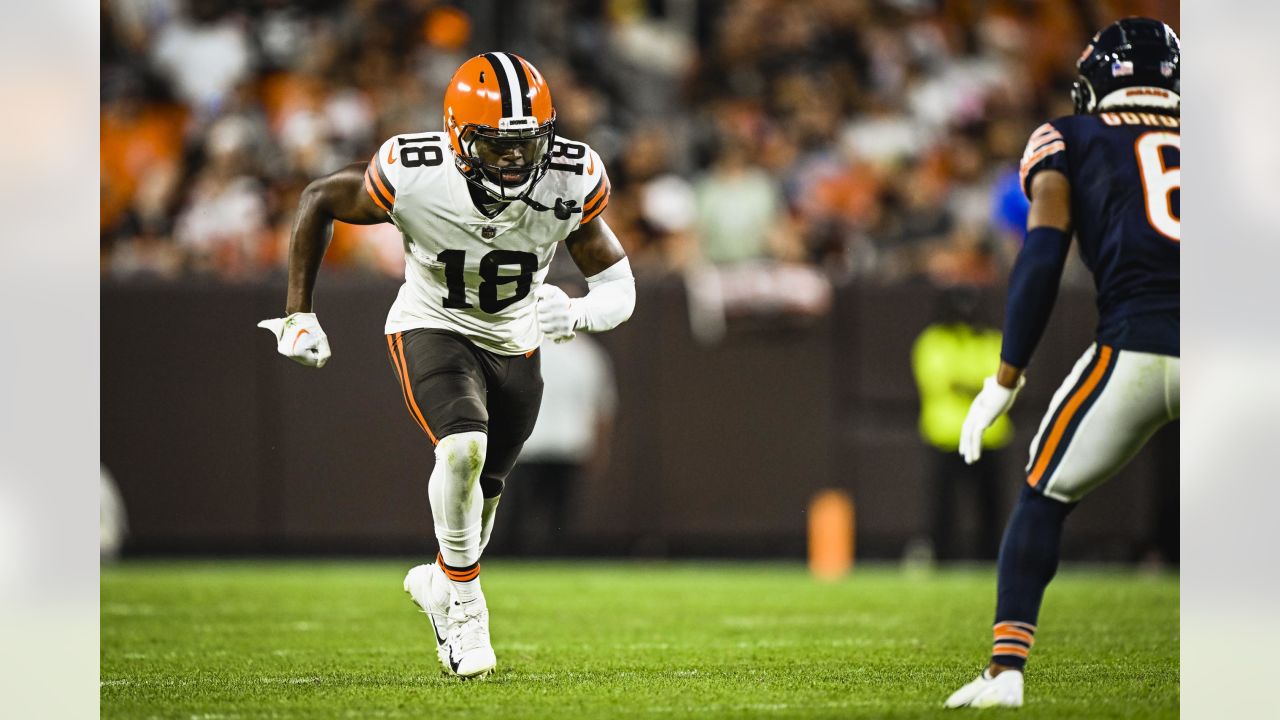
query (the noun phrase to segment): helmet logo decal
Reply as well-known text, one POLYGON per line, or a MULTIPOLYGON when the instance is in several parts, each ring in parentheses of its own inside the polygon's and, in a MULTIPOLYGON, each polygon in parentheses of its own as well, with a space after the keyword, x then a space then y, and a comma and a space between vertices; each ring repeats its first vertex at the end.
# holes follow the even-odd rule
POLYGON ((1129 61, 1114 61, 1111 66, 1111 71, 1112 77, 1132 76, 1134 72, 1133 62, 1129 61))

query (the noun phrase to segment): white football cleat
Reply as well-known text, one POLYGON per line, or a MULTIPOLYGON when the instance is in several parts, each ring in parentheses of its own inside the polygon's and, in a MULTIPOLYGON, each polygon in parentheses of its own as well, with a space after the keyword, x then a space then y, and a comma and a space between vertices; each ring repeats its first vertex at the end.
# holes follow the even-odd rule
POLYGON ((447 645, 449 622, 449 609, 451 598, 452 586, 437 565, 433 564, 416 566, 409 571, 405 577, 403 585, 405 590, 428 617, 432 625, 435 637, 438 658, 446 670, 453 671, 450 665, 447 645))
POLYGON ((488 623, 489 618, 485 598, 481 596, 465 604, 452 599, 449 610, 449 629, 446 663, 453 674, 466 679, 479 679, 485 677, 496 665, 496 657, 491 644, 488 623))
POLYGON ((1008 669, 993 677, 988 674, 988 670, 984 670, 980 676, 953 693, 943 705, 947 708, 972 707, 978 708, 999 707, 1021 707, 1023 703, 1023 672, 1016 670, 1008 669))

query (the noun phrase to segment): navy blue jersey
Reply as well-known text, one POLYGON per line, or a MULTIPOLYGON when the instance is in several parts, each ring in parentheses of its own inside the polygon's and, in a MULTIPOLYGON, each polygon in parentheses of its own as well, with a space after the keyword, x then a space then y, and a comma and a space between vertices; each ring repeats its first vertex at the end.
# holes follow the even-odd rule
POLYGON ((1029 198, 1033 175, 1048 168, 1065 174, 1071 185, 1073 223, 1080 256, 1095 279, 1099 317, 1098 341, 1116 348, 1173 355, 1179 355, 1180 169, 1180 119, 1176 116, 1144 112, 1105 112, 1095 115, 1076 115, 1059 118, 1039 127, 1031 136, 1021 166, 1022 185, 1029 198))

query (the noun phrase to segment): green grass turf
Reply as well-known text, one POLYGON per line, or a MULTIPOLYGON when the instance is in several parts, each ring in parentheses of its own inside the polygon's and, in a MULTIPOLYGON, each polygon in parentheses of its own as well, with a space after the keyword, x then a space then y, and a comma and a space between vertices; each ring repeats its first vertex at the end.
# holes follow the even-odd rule
MULTIPOLYGON (((990 641, 994 573, 991 569, 947 571, 913 577, 891 568, 860 567, 846 580, 830 584, 811 580, 799 564, 595 563, 486 562, 484 579, 499 667, 487 681, 463 682, 443 676, 435 658, 431 628, 400 588, 408 562, 134 562, 103 569, 101 591, 101 705, 104 718, 189 718, 199 720, 266 718, 814 718, 957 717, 957 711, 940 711, 941 701, 982 667, 990 641)), ((1175 717, 1178 712, 1178 577, 1067 569, 1060 574, 1047 595, 1020 718, 1175 717)), ((983 711, 982 718, 1006 716, 1009 711, 983 711)))

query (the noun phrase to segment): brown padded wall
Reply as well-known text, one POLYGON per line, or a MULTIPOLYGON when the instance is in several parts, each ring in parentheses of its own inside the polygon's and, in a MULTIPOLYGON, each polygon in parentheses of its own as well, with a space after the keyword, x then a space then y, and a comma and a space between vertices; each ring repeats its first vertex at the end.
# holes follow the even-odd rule
MULTIPOLYGON (((132 549, 143 552, 428 552, 434 547, 425 485, 432 463, 431 444, 409 418, 385 353, 382 320, 398 286, 393 282, 327 272, 322 278, 318 309, 335 354, 321 371, 298 366, 278 356, 257 320, 278 314, 283 285, 226 285, 210 283, 105 283, 102 288, 102 454, 121 487, 129 512, 132 549)), ((909 363, 910 344, 932 315, 935 291, 926 286, 840 287, 831 314, 812 323, 737 323, 719 345, 701 346, 690 334, 683 284, 641 279, 635 316, 621 328, 599 337, 613 360, 621 402, 608 472, 585 480, 575 499, 572 531, 582 552, 598 554, 796 556, 803 552, 805 506, 816 489, 832 486, 850 489, 857 505, 860 555, 893 557, 927 524, 929 460, 915 432, 917 404, 909 363)), ((1127 558, 1142 543, 1154 522, 1155 493, 1177 493, 1175 430, 1164 437, 1072 515, 1066 545, 1074 557, 1127 558)), ((1064 292, 1029 375, 1028 386, 1014 411, 1017 438, 1005 455, 1008 506, 1018 491, 1028 444, 1050 395, 1089 342, 1095 315, 1088 292, 1064 292)), ((982 300, 983 313, 994 322, 1001 315, 1002 291, 993 288, 982 300)))

